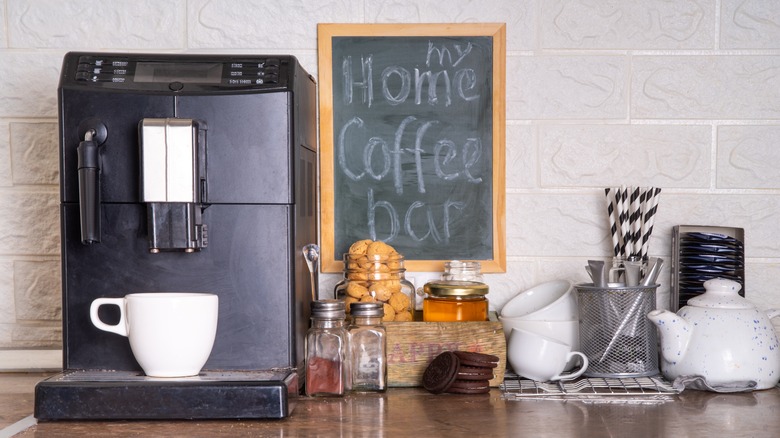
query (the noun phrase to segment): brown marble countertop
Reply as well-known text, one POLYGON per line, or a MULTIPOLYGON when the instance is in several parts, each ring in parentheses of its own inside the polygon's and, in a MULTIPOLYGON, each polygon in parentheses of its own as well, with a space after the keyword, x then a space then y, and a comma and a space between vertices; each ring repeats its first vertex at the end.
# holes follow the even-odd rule
POLYGON ((780 437, 780 388, 737 394, 720 394, 690 390, 665 401, 557 400, 543 399, 505 400, 497 388, 484 395, 433 395, 416 388, 393 388, 381 395, 357 395, 340 398, 315 399, 303 397, 299 399, 292 416, 282 420, 219 421, 67 421, 32 423, 33 387, 45 374, 2 373, 0 377, 0 437, 27 421, 30 425, 16 436, 186 436, 412 436, 479 436, 624 437, 665 436, 676 437, 780 437))

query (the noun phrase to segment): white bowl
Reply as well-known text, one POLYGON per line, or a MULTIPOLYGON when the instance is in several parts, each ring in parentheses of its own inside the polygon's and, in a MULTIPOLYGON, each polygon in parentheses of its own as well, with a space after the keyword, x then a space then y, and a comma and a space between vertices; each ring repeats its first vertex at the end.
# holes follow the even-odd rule
POLYGON ((556 280, 537 285, 532 288, 522 292, 511 299, 503 306, 500 313, 502 317, 544 321, 566 321, 577 320, 578 314, 577 301, 572 282, 567 280, 556 280))
MULTIPOLYGON (((537 321, 520 318, 511 318, 499 316, 498 319, 502 324, 507 342, 507 349, 510 349, 509 341, 512 330, 521 330, 538 334, 568 345, 574 350, 580 350, 580 339, 579 320, 561 321, 537 321)), ((566 370, 572 370, 577 364, 576 359, 567 363, 566 370)))
POLYGON ((520 318, 511 318, 499 316, 499 320, 502 324, 506 339, 508 340, 511 333, 512 329, 519 329, 539 334, 570 345, 575 350, 579 349, 580 344, 579 327, 579 320, 559 321, 542 321, 528 320, 520 318))

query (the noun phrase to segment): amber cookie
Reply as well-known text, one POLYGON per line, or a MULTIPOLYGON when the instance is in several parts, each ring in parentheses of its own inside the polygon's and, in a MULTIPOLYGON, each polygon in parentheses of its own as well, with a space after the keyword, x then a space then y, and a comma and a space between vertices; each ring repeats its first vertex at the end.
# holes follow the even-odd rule
POLYGON ((445 392, 456 379, 458 370, 460 366, 460 362, 458 356, 451 352, 443 352, 433 359, 426 369, 423 375, 423 387, 427 390, 433 393, 440 393, 445 392))

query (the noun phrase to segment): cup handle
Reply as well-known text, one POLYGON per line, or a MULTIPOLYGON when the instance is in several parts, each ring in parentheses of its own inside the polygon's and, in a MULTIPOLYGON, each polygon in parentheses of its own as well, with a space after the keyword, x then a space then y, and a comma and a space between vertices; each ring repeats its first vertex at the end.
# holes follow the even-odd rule
POLYGON ((575 356, 580 356, 583 362, 581 367, 577 370, 572 372, 563 374, 559 374, 549 380, 570 380, 575 379, 583 374, 587 370, 589 363, 587 356, 581 352, 577 351, 573 351, 568 353, 566 358, 566 362, 568 362, 575 356))
POLYGON ((90 312, 90 317, 94 326, 101 330, 118 334, 127 337, 128 335, 125 313, 124 298, 98 298, 91 303, 90 312), (103 322, 98 315, 98 308, 103 305, 115 305, 119 307, 120 311, 120 321, 115 325, 110 325, 103 322))

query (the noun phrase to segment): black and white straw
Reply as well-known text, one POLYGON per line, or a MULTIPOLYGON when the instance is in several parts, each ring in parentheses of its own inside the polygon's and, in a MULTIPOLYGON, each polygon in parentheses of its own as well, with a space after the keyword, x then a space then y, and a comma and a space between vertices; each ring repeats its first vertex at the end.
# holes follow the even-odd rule
POLYGON ((660 196, 661 188, 650 187, 646 188, 637 187, 633 188, 622 186, 618 188, 605 188, 608 218, 614 256, 623 258, 636 257, 643 259, 648 257, 649 240, 653 230, 653 226, 660 196))

